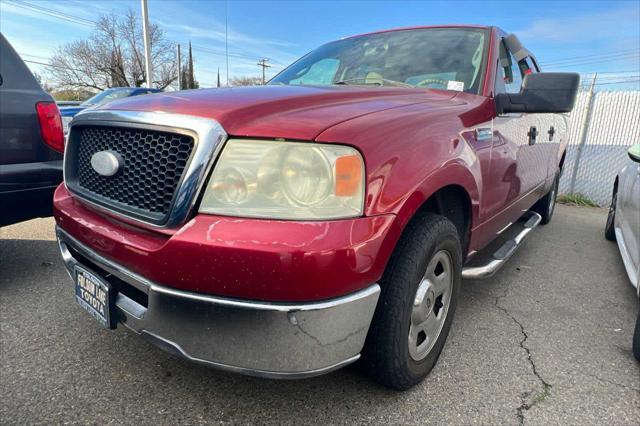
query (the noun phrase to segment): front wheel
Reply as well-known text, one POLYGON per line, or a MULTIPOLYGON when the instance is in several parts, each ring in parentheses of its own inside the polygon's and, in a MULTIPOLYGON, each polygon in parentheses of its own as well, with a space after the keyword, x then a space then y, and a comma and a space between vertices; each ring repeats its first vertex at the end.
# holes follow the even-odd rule
POLYGON ((444 217, 431 213, 419 213, 407 227, 387 267, 380 283, 382 291, 363 351, 362 365, 373 378, 384 385, 400 390, 405 390, 421 382, 434 366, 443 348, 450 329, 457 303, 457 295, 461 284, 462 253, 459 235, 453 223, 444 217))

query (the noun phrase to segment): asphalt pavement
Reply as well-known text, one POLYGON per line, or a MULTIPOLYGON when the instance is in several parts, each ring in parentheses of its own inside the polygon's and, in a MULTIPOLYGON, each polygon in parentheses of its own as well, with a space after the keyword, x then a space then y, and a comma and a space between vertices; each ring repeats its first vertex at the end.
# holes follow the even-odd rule
POLYGON ((437 366, 422 384, 405 393, 396 392, 377 385, 352 366, 322 377, 298 381, 273 381, 225 373, 174 358, 121 327, 114 331, 105 330, 74 302, 72 283, 64 268, 56 246, 52 219, 39 219, 0 229, 0 424, 185 424, 214 423, 421 424, 640 424, 640 367, 630 352, 633 329, 639 307, 635 292, 627 278, 616 246, 603 238, 606 210, 559 206, 551 225, 539 227, 496 277, 483 281, 465 281, 452 331, 437 366))

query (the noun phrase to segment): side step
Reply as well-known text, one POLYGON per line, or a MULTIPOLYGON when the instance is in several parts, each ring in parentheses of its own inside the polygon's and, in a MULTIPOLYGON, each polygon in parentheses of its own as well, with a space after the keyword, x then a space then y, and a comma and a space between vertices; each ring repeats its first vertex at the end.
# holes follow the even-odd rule
POLYGON ((468 265, 462 269, 462 279, 482 279, 491 277, 503 266, 514 253, 534 228, 538 226, 542 218, 537 212, 528 211, 522 218, 526 220, 521 231, 503 243, 493 254, 490 258, 476 261, 476 259, 472 260, 468 265))

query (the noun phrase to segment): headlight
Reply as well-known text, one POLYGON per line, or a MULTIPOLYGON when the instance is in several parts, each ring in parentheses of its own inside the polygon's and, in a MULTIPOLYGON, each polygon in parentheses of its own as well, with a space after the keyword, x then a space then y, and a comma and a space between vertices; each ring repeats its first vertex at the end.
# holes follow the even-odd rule
POLYGON ((213 173, 207 185, 199 212, 242 217, 314 220, 353 217, 362 215, 364 199, 364 166, 362 158, 358 151, 348 146, 310 143, 246 140, 229 140, 218 160, 213 173))

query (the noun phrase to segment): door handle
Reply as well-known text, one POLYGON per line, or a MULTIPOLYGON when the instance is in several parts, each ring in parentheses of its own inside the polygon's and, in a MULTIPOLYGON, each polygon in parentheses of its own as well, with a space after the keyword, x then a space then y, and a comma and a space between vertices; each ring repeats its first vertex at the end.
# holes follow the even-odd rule
POLYGON ((556 132, 554 128, 554 126, 551 126, 548 132, 549 136, 549 141, 552 141, 554 136, 556 132))
POLYGON ((537 128, 535 126, 531 126, 528 133, 527 133, 529 140, 528 138, 529 145, 534 145, 536 142, 536 138, 538 134, 537 128))

